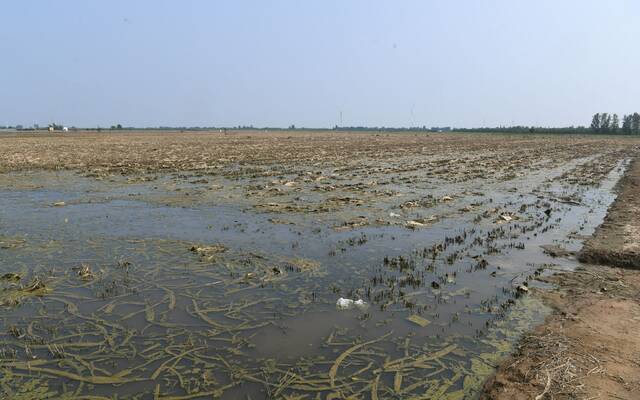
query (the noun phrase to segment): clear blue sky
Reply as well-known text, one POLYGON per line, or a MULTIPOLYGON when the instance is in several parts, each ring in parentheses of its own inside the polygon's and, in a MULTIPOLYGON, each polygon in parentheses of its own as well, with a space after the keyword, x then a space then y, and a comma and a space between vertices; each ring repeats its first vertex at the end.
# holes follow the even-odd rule
POLYGON ((20 0, 0 3, 0 125, 58 122, 78 126, 107 126, 117 123, 136 126, 183 125, 233 126, 237 125, 329 127, 339 123, 342 110, 342 125, 393 126, 424 125, 462 127, 513 124, 552 126, 588 124, 592 113, 606 111, 622 114, 640 110, 640 0, 547 0, 349 1, 158 1, 20 0))

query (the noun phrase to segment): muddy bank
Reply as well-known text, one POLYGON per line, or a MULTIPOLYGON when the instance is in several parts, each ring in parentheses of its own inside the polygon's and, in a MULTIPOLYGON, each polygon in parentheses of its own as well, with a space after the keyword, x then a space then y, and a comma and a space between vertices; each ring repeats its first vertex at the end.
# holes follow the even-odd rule
POLYGON ((636 159, 620 183, 618 200, 611 207, 603 223, 596 231, 593 237, 587 241, 579 256, 580 261, 587 263, 608 265, 627 268, 640 269, 640 161, 636 159))
POLYGON ((549 278, 550 282, 557 284, 560 289, 551 291, 536 291, 555 310, 542 325, 522 339, 514 354, 502 363, 497 373, 486 383, 482 399, 556 399, 595 398, 637 399, 640 392, 640 337, 636 334, 640 329, 640 271, 598 266, 588 266, 583 269, 572 273, 562 273, 549 278))
POLYGON ((618 186, 619 196, 610 209, 605 221, 588 241, 578 256, 581 261, 593 263, 581 267, 573 272, 563 272, 541 279, 556 286, 553 290, 535 289, 532 294, 543 299, 554 311, 541 326, 522 338, 514 354, 500 365, 496 374, 486 382, 481 399, 605 399, 637 399, 640 394, 640 338, 637 334, 640 330, 640 273, 639 269, 640 221, 638 211, 640 204, 640 162, 634 161, 618 186), (603 266, 598 264, 609 264, 614 266, 603 266))

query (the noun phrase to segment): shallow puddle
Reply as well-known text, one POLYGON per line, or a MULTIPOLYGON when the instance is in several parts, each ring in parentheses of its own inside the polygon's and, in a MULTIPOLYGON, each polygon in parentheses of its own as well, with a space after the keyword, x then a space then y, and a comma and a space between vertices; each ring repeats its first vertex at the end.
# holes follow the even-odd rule
POLYGON ((354 191, 350 198, 343 193, 332 198, 313 190, 288 191, 292 184, 275 197, 241 196, 240 187, 257 184, 248 178, 235 178, 155 175, 152 180, 118 178, 102 181, 68 172, 15 173, 0 177, 0 275, 16 273, 21 279, 2 279, 0 295, 0 386, 13 398, 223 398, 341 399, 346 398, 474 398, 485 379, 521 334, 543 319, 547 310, 533 298, 519 294, 515 288, 541 274, 578 265, 571 257, 553 258, 539 246, 552 244, 574 252, 601 221, 613 197, 611 189, 624 170, 623 160, 596 186, 580 186, 561 178, 586 160, 503 180, 416 184, 389 182, 376 190, 392 190, 400 194, 381 197, 372 192, 354 191), (338 298, 363 299, 367 306, 342 311, 335 306, 338 298), (45 287, 27 291, 36 278, 45 287), (296 205, 286 209, 269 203, 296 205))

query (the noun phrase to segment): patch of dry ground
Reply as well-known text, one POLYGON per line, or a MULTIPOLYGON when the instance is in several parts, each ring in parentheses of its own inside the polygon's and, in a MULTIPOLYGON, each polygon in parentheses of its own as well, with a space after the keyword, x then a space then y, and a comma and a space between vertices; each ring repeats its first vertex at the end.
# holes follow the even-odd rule
POLYGON ((579 257, 582 261, 608 264, 632 268, 627 269, 597 265, 587 265, 574 272, 556 274, 546 279, 557 286, 557 290, 539 290, 534 293, 541 296, 555 309, 542 326, 522 339, 516 352, 500 366, 497 373, 485 385, 483 399, 640 399, 640 285, 639 255, 640 237, 640 162, 635 161, 621 182, 619 196, 611 208, 605 221, 588 242, 579 257))

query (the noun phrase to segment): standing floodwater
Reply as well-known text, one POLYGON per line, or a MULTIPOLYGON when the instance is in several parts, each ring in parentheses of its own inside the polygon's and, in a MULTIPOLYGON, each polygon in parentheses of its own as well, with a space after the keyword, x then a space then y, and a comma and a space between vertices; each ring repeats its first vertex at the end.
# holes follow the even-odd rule
MULTIPOLYGON (((197 135, 181 137, 141 135, 97 139, 92 153, 73 145, 73 137, 59 138, 67 147, 51 154, 5 160, 0 187, 0 388, 10 398, 129 398, 288 398, 292 399, 429 398, 461 399, 474 396, 520 334, 545 317, 546 308, 526 294, 534 276, 577 266, 572 255, 602 219, 613 198, 612 187, 623 172, 628 154, 626 141, 573 139, 446 135, 309 135, 290 133, 270 137, 197 135), (336 308, 338 298, 364 301, 355 307, 336 308), (109 148, 128 141, 131 147, 110 153, 109 148)), ((30 138, 16 137, 14 145, 28 156, 30 138)))

